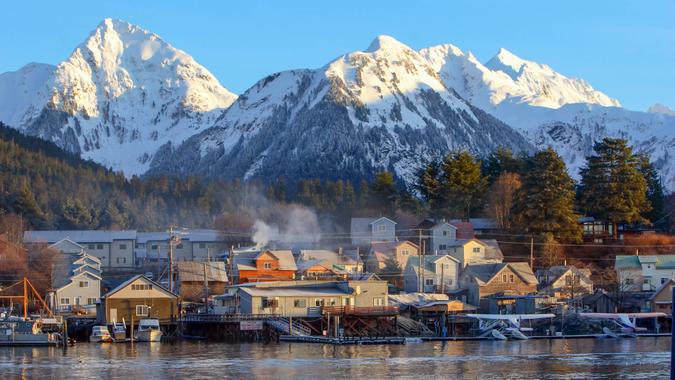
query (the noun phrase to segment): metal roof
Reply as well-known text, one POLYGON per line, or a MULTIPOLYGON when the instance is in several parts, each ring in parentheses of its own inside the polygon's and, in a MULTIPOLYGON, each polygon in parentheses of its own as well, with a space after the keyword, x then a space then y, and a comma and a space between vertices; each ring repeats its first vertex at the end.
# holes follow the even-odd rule
POLYGON ((115 240, 135 240, 137 233, 135 230, 51 230, 47 231, 26 231, 24 234, 24 241, 31 243, 43 242, 50 243, 55 243, 61 240, 66 239, 76 242, 80 244, 85 243, 110 243, 115 240))
POLYGON ((178 277, 180 282, 189 282, 193 281, 200 282, 204 282, 204 274, 206 271, 206 279, 210 282, 227 282, 228 280, 226 272, 225 263, 223 262, 206 262, 184 261, 180 261, 176 263, 178 277))
POLYGON ((298 287, 288 287, 284 288, 276 287, 269 288, 269 287, 262 288, 256 287, 240 287, 238 291, 246 293, 252 296, 275 297, 297 297, 328 296, 335 296, 348 295, 350 294, 338 288, 337 286, 333 287, 317 287, 315 288, 304 286, 298 287))

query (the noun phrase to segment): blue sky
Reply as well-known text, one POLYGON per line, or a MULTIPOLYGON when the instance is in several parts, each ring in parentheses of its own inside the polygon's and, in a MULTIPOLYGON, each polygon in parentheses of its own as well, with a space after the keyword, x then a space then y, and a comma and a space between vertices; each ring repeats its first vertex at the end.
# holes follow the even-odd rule
POLYGON ((675 109, 675 1, 560 1, 555 3, 546 1, 396 1, 253 1, 239 2, 217 1, 89 1, 17 1, 2 4, 3 20, 0 24, 0 72, 15 70, 30 61, 56 63, 67 57, 105 17, 119 18, 139 25, 156 33, 173 45, 187 52, 216 75, 223 85, 232 91, 240 93, 261 78, 273 72, 294 68, 319 67, 343 53, 366 48, 374 37, 380 34, 389 34, 416 49, 449 42, 466 51, 471 51, 484 63, 502 46, 523 58, 548 64, 565 75, 584 78, 596 88, 620 100, 627 109, 643 110, 657 101, 675 109))

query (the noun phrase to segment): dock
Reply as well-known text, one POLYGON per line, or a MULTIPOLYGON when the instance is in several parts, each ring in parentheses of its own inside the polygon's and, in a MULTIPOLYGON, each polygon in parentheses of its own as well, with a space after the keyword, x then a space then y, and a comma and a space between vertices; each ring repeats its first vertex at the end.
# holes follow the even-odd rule
POLYGON ((353 337, 333 338, 321 336, 294 336, 284 335, 279 338, 280 341, 287 342, 316 343, 322 344, 343 345, 363 345, 406 344, 406 338, 402 337, 353 337))

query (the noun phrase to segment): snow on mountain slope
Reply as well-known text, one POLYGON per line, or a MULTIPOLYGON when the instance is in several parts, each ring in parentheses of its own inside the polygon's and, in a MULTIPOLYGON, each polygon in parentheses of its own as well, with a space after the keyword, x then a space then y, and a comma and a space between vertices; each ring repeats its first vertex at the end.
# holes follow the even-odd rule
POLYGON ((209 176, 216 176, 270 179, 284 177, 291 181, 301 178, 369 178, 378 170, 391 170, 410 185, 414 179, 415 172, 425 162, 455 149, 466 149, 483 156, 500 146, 508 146, 517 151, 533 149, 522 136, 510 127, 463 100, 452 89, 447 87, 424 58, 407 46, 388 36, 377 37, 367 50, 346 54, 317 70, 294 70, 268 76, 246 91, 222 116, 213 127, 191 138, 180 146, 168 145, 153 160, 150 173, 199 173, 209 176))
POLYGON ((606 136, 627 138, 637 151, 647 153, 660 171, 665 186, 672 191, 675 187, 675 118, 666 115, 631 111, 621 108, 619 102, 594 89, 583 80, 569 78, 557 73, 548 66, 524 60, 503 49, 484 66, 470 53, 466 53, 451 45, 442 45, 420 50, 420 54, 428 61, 447 86, 453 88, 465 99, 522 132, 532 144, 538 147, 552 146, 565 160, 572 174, 578 178, 578 169, 585 164, 585 157, 592 153, 593 144, 606 136))
POLYGON ((4 73, 0 74, 0 121, 8 125, 20 125, 22 116, 29 112, 29 110, 40 89, 52 78, 55 67, 51 65, 38 63, 31 63, 16 71, 4 73))
POLYGON ((648 108, 647 112, 652 113, 659 113, 668 115, 673 116, 675 116, 675 110, 674 110, 669 107, 662 104, 656 103, 648 108))
MULTIPOLYGON (((35 94, 30 105, 23 104, 6 108, 0 104, 0 113, 9 125, 28 133, 50 140, 65 148, 130 175, 145 173, 157 148, 168 142, 180 143, 204 127, 212 125, 215 120, 237 97, 222 87, 212 74, 184 52, 174 48, 156 35, 141 28, 122 21, 106 19, 93 31, 85 42, 76 48, 69 58, 57 65, 43 85, 36 92, 33 85, 29 86, 35 94)), ((2 85, 0 100, 12 97, 13 91, 2 85)), ((39 82, 30 78, 29 83, 39 82)))

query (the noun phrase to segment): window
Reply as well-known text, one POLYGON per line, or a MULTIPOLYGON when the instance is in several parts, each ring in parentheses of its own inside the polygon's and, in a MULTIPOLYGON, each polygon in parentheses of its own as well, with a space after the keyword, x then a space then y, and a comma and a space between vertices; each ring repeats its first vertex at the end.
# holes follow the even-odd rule
POLYGON ((278 299, 262 298, 262 307, 265 308, 277 308, 278 306, 278 299))
POLYGON ((122 257, 122 262, 124 263, 128 262, 127 261, 125 256, 123 259, 122 257))
POLYGON ((514 276, 515 275, 511 274, 510 273, 509 278, 510 283, 514 283, 515 281, 514 276))
POLYGON ((96 298, 87 298, 87 303, 88 305, 92 305, 96 303, 96 298))
POLYGON ((508 275, 504 274, 502 276, 502 282, 506 283, 507 281, 507 276, 508 275))
POLYGON ((70 303, 70 299, 68 298, 61 298, 60 302, 62 306, 63 305, 69 305, 70 303))
POLYGON ((88 249, 92 250, 95 249, 95 245, 93 244, 88 244, 88 249))
POLYGON ((81 288, 85 288, 89 287, 89 282, 87 281, 80 281, 79 283, 79 287, 81 288))
POLYGON ((158 249, 158 245, 156 244, 152 244, 151 247, 152 250, 156 250, 158 249))
POLYGON ((337 304, 337 302, 335 298, 331 298, 327 300, 326 305, 329 306, 336 306, 337 304))
POLYGON ((453 280, 451 278, 446 281, 446 282, 448 285, 452 285, 453 284, 453 280))
POLYGON ((294 300, 294 307, 297 308, 305 308, 306 306, 306 300, 302 299, 298 299, 294 300))
POLYGON ((409 250, 405 249, 401 251, 401 254, 404 256, 408 256, 409 254, 409 250))
POLYGON ((378 227, 378 231, 382 232, 386 231, 386 227, 385 225, 381 225, 379 226, 378 227))
POLYGON ((147 305, 136 305, 136 316, 148 316, 149 309, 147 305))
POLYGON ((447 249, 447 245, 445 244, 440 244, 439 246, 439 250, 443 250, 447 249))
POLYGON ((373 298, 373 306, 385 306, 384 298, 382 297, 377 297, 373 298))
POLYGON ((431 286, 435 283, 433 283, 433 279, 425 279, 425 285, 430 286, 431 286))
POLYGON ((207 246, 206 245, 205 243, 199 243, 199 248, 203 249, 207 246))
POLYGON ((101 250, 103 249, 103 244, 97 244, 96 249, 101 250))
POLYGON ((342 306, 353 306, 354 304, 354 299, 352 298, 343 298, 342 301, 342 306))
POLYGON ((447 236, 448 235, 448 231, 445 231, 445 229, 442 233, 443 236, 447 236))
POLYGON ((120 258, 118 258, 120 257, 116 258, 116 263, 119 264, 120 262, 120 258))
POLYGON ((643 284, 650 284, 650 280, 648 279, 644 279, 643 282, 643 284))
POLYGON ((180 243, 175 247, 178 249, 183 249, 183 245, 184 244, 180 243))
POLYGON ((445 271, 445 269, 449 269, 449 264, 442 264, 442 267, 445 271))
POLYGON ((127 248, 127 244, 120 244, 119 247, 120 250, 126 250, 127 248))
POLYGON ((473 249, 473 253, 480 253, 480 247, 474 247, 473 249))
POLYGON ((324 306, 324 300, 322 299, 319 298, 315 299, 315 306, 320 307, 320 306, 324 306))
POLYGON ((264 269, 272 269, 272 263, 270 262, 265 262, 263 265, 264 269))
POLYGON ((151 290, 152 288, 152 284, 132 284, 131 289, 134 290, 151 290))

